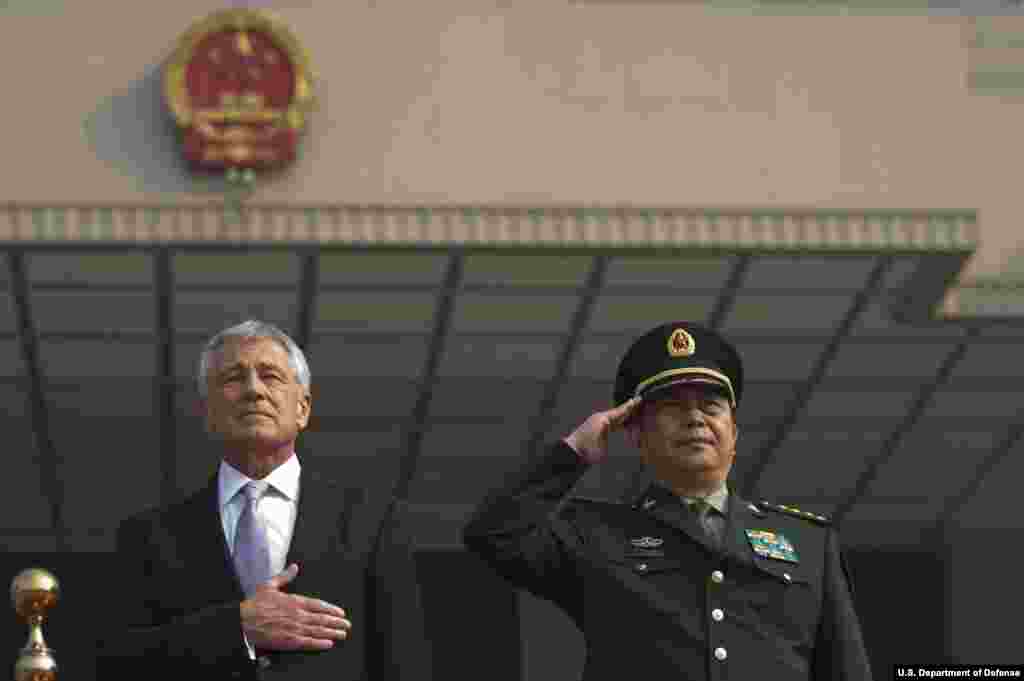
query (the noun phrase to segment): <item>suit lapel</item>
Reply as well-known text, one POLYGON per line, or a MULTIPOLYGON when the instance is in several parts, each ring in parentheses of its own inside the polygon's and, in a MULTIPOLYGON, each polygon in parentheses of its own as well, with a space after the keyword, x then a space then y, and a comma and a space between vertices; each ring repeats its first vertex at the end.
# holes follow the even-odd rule
MULTIPOLYGON (((304 467, 300 480, 299 506, 286 564, 295 562, 300 564, 299 576, 286 588, 287 592, 308 594, 328 593, 343 574, 341 568, 345 555, 351 551, 350 528, 354 507, 359 501, 359 489, 348 490, 304 467)), ((245 599, 244 593, 238 580, 224 532, 218 502, 218 479, 216 471, 206 485, 171 510, 167 518, 167 528, 176 546, 175 553, 187 568, 188 600, 200 605, 245 599)))
POLYGON ((223 530, 218 501, 217 473, 214 473, 208 484, 193 495, 180 507, 181 511, 173 530, 178 537, 184 559, 202 567, 202 579, 197 582, 213 594, 223 595, 230 594, 241 600, 244 595, 237 577, 223 530))
POLYGON ((731 494, 728 502, 726 531, 723 543, 723 551, 736 560, 742 563, 749 564, 753 563, 752 550, 747 539, 746 530, 754 526, 763 517, 764 513, 754 505, 735 494, 731 494))
POLYGON ((642 510, 646 506, 646 510, 654 517, 675 529, 681 531, 694 541, 700 544, 710 551, 717 551, 700 523, 698 516, 685 507, 681 501, 672 493, 659 485, 651 484, 637 502, 642 510))
POLYGON ((299 503, 294 529, 285 564, 299 563, 299 574, 288 590, 296 593, 303 593, 303 588, 316 573, 307 568, 329 554, 334 560, 348 549, 350 542, 349 529, 352 513, 353 496, 333 481, 310 471, 304 465, 300 479, 299 503))
POLYGON ((727 501, 725 529, 721 548, 715 547, 702 526, 696 514, 687 509, 675 495, 659 485, 651 484, 634 505, 638 508, 643 509, 662 522, 682 532, 712 553, 722 553, 741 563, 749 564, 753 562, 752 551, 747 540, 746 529, 754 526, 764 513, 736 494, 730 494, 727 501))

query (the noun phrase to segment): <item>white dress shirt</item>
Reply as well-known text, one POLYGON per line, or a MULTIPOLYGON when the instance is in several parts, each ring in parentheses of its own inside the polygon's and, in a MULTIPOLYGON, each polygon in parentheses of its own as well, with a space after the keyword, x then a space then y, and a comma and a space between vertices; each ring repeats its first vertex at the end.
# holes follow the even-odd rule
MULTIPOLYGON (((294 452, 287 460, 271 472, 264 480, 269 483, 267 491, 259 501, 255 511, 264 521, 267 528, 272 574, 278 574, 284 569, 297 515, 301 467, 297 456, 294 452)), ((245 504, 245 495, 240 492, 251 479, 223 460, 218 470, 218 501, 224 534, 229 551, 233 553, 236 529, 245 504)), ((256 659, 254 650, 246 639, 246 644, 251 659, 256 659)))

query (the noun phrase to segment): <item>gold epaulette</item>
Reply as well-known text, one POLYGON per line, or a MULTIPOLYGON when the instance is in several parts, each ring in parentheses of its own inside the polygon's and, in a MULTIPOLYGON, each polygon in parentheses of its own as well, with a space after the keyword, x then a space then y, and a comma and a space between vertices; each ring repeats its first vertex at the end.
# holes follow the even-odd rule
POLYGON ((823 525, 831 525, 831 520, 827 517, 785 505, 777 504, 761 500, 757 505, 761 508, 801 518, 823 525))

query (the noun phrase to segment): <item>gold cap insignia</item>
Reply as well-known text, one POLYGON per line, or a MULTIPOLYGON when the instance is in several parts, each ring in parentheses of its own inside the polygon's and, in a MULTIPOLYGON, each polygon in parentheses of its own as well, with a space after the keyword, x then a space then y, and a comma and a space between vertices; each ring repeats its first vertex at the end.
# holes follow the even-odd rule
POLYGON ((685 329, 677 328, 671 334, 668 339, 667 344, 668 354, 672 357, 685 357, 694 354, 695 350, 695 342, 693 338, 685 329))

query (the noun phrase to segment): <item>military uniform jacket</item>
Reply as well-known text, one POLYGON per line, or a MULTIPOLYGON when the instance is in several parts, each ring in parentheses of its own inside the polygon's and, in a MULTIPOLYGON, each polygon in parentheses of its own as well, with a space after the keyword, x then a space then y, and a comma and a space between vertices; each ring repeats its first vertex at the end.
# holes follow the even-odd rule
POLYGON ((556 604, 572 618, 587 642, 584 680, 639 678, 649 681, 754 681, 870 681, 871 674, 836 534, 826 521, 785 507, 749 503, 730 494, 724 540, 719 548, 708 539, 697 518, 671 493, 653 485, 634 505, 569 498, 568 493, 588 467, 561 441, 484 500, 463 532, 466 545, 512 583, 556 604))

